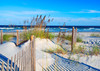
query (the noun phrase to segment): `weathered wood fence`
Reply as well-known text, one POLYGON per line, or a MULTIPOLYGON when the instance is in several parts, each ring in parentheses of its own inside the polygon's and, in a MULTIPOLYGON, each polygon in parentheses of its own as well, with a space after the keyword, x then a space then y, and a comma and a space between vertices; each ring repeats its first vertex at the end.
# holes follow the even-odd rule
MULTIPOLYGON (((22 40, 21 38, 24 36, 19 36, 24 32, 26 33, 28 31, 25 31, 22 32, 18 30, 17 29, 15 33, 16 39, 16 45, 19 45, 26 41, 27 40, 23 41, 22 40)), ((1 30, 0 33, 0 41, 2 45, 3 43, 3 30, 1 30)), ((14 35, 13 33, 12 35, 14 35)), ((8 35, 9 35, 9 34, 8 33, 8 35)))
POLYGON ((73 48, 77 41, 77 27, 76 30, 73 26, 72 31, 72 37, 71 48, 71 52, 73 52, 73 48))
POLYGON ((31 40, 27 47, 25 47, 12 57, 10 58, 12 59, 8 59, 7 62, 6 62, 2 60, 2 64, 0 68, 1 70, 2 71, 36 71, 36 61, 35 63, 36 59, 34 58, 36 58, 35 54, 36 56, 35 51, 35 37, 33 36, 31 36, 31 40))

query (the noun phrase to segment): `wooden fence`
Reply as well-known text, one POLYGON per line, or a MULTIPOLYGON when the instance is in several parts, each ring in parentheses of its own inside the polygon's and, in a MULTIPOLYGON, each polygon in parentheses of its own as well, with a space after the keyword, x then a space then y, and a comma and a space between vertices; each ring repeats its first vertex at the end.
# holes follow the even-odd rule
MULTIPOLYGON (((23 41, 22 39, 20 38, 24 37, 19 35, 23 34, 23 32, 27 33, 26 32, 28 31, 23 31, 16 30, 15 34, 16 38, 16 45, 19 45, 28 40, 23 41)), ((3 44, 3 30, 1 30, 0 39, 1 44, 3 44)), ((13 32, 12 35, 14 35, 13 32)))
POLYGON ((36 71, 36 62, 34 61, 36 61, 35 57, 36 59, 35 54, 36 56, 35 51, 35 37, 33 36, 31 36, 31 40, 29 44, 28 43, 28 47, 25 47, 16 54, 15 54, 13 58, 12 56, 10 61, 10 59, 6 60, 8 61, 6 62, 2 60, 1 71, 36 71))
POLYGON ((73 48, 77 41, 77 27, 76 30, 73 26, 72 31, 72 37, 71 48, 71 52, 73 52, 73 48))

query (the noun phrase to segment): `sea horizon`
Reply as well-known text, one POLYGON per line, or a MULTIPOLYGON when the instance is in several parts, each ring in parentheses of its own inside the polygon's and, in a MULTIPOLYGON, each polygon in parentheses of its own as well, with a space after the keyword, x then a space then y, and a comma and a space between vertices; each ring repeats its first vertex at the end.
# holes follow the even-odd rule
MULTIPOLYGON (((55 25, 51 26, 52 25, 47 25, 45 29, 46 32, 49 27, 49 32, 57 32, 62 31, 60 32, 65 32, 65 28, 66 30, 66 32, 71 32, 72 31, 72 27, 74 27, 78 29, 78 32, 100 32, 100 26, 61 26, 63 25, 59 26, 55 25)), ((0 30, 3 30, 3 32, 16 32, 16 30, 18 30, 22 31, 24 29, 23 26, 26 27, 27 27, 28 31, 29 30, 31 26, 30 25, 9 25, 11 26, 7 25, 0 25, 0 30)), ((34 26, 35 25, 32 26, 33 28, 34 26)))

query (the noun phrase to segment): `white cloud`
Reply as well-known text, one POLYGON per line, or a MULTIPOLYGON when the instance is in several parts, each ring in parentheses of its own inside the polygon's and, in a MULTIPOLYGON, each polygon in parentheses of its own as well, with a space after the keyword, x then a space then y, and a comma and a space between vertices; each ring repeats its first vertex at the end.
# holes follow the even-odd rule
POLYGON ((0 11, 0 15, 5 15, 3 14, 8 15, 6 14, 11 15, 31 15, 42 14, 46 14, 57 13, 57 11, 51 11, 45 10, 41 10, 37 9, 39 10, 29 11, 0 11))
POLYGON ((62 25, 65 21, 67 25, 100 25, 100 17, 96 18, 75 18, 63 17, 54 17, 54 21, 58 23, 62 23, 62 25))
POLYGON ((85 11, 73 12, 68 12, 71 13, 100 13, 100 11, 94 10, 85 10, 85 11))

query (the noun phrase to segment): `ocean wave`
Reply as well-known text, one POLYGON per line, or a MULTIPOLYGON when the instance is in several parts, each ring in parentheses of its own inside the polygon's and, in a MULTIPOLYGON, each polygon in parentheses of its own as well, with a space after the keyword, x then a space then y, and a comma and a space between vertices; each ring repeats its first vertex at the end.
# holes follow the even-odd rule
POLYGON ((0 29, 4 29, 2 30, 7 29, 15 29, 13 28, 0 28, 0 29))
POLYGON ((91 30, 95 28, 90 28, 87 30, 91 30))
POLYGON ((94 29, 96 30, 100 30, 100 29, 94 29))

